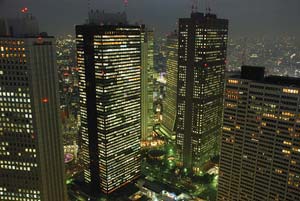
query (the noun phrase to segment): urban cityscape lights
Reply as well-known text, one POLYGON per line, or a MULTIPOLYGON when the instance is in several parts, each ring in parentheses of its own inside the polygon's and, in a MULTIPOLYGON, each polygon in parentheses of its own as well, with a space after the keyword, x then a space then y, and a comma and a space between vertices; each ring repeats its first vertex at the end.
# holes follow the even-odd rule
MULTIPOLYGON (((256 9, 249 19, 243 9, 244 2, 237 4, 241 9, 231 9, 229 17, 238 14, 241 20, 237 28, 238 20, 232 19, 232 28, 228 39, 228 20, 219 18, 211 12, 211 3, 205 2, 205 13, 197 12, 202 8, 199 1, 192 1, 192 11, 189 17, 167 22, 177 30, 166 33, 166 19, 157 14, 162 11, 171 15, 169 11, 179 5, 173 2, 169 5, 164 2, 152 8, 153 1, 145 3, 151 15, 136 4, 128 4, 128 0, 123 0, 123 12, 109 13, 103 10, 91 10, 99 3, 103 8, 110 5, 103 2, 94 2, 87 0, 88 18, 82 25, 78 25, 68 34, 64 33, 67 28, 62 26, 73 13, 79 16, 80 12, 71 12, 79 3, 64 10, 64 15, 50 16, 49 21, 55 21, 55 31, 51 23, 41 26, 63 35, 55 38, 39 30, 38 20, 30 13, 39 9, 39 5, 30 3, 24 7, 22 2, 0 1, 1 14, 11 16, 9 12, 14 10, 18 18, 0 18, 0 200, 7 201, 117 201, 121 200, 194 201, 230 201, 234 200, 249 201, 293 201, 300 200, 300 78, 300 53, 299 38, 294 36, 288 28, 299 31, 299 27, 295 25, 299 16, 294 14, 294 1, 284 5, 290 12, 279 19, 273 13, 271 22, 276 21, 274 31, 267 30, 273 23, 265 24, 268 20, 268 10, 256 9), (130 12, 132 23, 128 22, 126 12, 130 12), (142 14, 146 19, 135 19, 142 14), (247 33, 239 35, 244 27, 247 33), (159 16, 158 24, 152 22, 159 16)), ((57 0, 47 1, 47 10, 58 12, 65 4, 54 5, 57 0)), ((184 6, 176 11, 178 16, 183 14, 184 6)), ((44 15, 48 12, 39 12, 40 17, 44 15)), ((225 6, 224 12, 233 6, 225 6)), ((258 5, 264 9, 264 3, 258 5)), ((275 8, 284 8, 274 4, 275 8)))

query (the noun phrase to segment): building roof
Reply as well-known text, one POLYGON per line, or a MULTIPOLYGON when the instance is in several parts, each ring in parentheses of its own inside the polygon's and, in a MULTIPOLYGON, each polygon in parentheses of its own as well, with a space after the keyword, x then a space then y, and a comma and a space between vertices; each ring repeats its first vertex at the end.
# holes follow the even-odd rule
POLYGON ((283 86, 296 87, 300 87, 300 78, 283 76, 276 76, 272 75, 268 76, 265 76, 264 69, 265 71, 265 67, 251 66, 243 66, 241 67, 242 71, 231 72, 227 74, 227 77, 232 78, 242 79, 254 81, 260 83, 283 86))
POLYGON ((217 18, 217 16, 216 14, 206 13, 194 12, 193 14, 192 12, 190 18, 180 18, 180 20, 191 20, 191 19, 196 22, 201 23, 207 22, 220 24, 224 24, 226 26, 228 25, 228 21, 227 19, 223 19, 217 18))
POLYGON ((104 24, 109 25, 124 24, 128 24, 127 20, 127 16, 125 12, 121 13, 107 13, 103 11, 95 10, 91 10, 89 13, 89 18, 88 22, 92 24, 102 25, 104 24))
POLYGON ((158 182, 153 182, 146 180, 145 179, 144 187, 156 193, 160 193, 164 190, 169 192, 171 193, 175 193, 177 195, 181 193, 180 191, 168 185, 158 182))

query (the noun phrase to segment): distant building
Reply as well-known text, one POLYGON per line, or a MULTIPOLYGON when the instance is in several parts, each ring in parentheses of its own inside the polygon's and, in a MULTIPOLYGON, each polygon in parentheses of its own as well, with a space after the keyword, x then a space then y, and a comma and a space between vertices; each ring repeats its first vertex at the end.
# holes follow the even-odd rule
POLYGON ((90 184, 93 192, 100 190, 108 194, 125 185, 139 176, 141 167, 140 150, 141 125, 141 29, 139 26, 122 25, 101 25, 88 24, 76 26, 77 48, 77 56, 80 79, 80 110, 83 160, 85 166, 84 175, 85 181, 90 184))
POLYGON ((16 26, 21 26, 25 30, 14 29, 14 26, 10 26, 14 31, 9 34, 11 36, 0 36, 0 179, 0 200, 21 200, 42 201, 66 200, 66 190, 64 172, 64 166, 61 122, 59 108, 58 77, 56 63, 55 40, 53 37, 37 35, 29 36, 36 32, 23 33, 23 31, 32 29, 25 26, 28 24, 16 24, 16 26))
POLYGON ((167 36, 166 47, 167 68, 166 83, 166 96, 163 103, 163 110, 162 129, 164 129, 168 134, 172 136, 175 135, 175 130, 176 132, 175 125, 176 118, 177 96, 177 90, 178 68, 178 36, 177 32, 173 32, 167 36))
POLYGON ((264 67, 257 67, 243 66, 241 73, 227 76, 226 83, 224 122, 221 148, 220 165, 220 170, 218 192, 218 201, 224 201, 241 200, 245 201, 262 200, 282 200, 291 201, 300 200, 300 111, 299 107, 300 103, 300 79, 296 78, 272 76, 264 77, 264 67))
POLYGON ((180 157, 184 167, 190 172, 194 167, 196 171, 207 161, 219 151, 219 139, 221 134, 223 110, 224 76, 226 61, 226 55, 228 28, 228 20, 222 19, 218 19, 214 14, 192 13, 190 18, 184 18, 179 20, 178 45, 178 65, 177 98, 176 143, 179 149, 180 157))
POLYGON ((8 35, 6 21, 6 19, 0 18, 0 36, 4 36, 8 35))
POLYGON ((141 48, 142 55, 141 78, 141 110, 142 108, 141 114, 142 120, 141 124, 142 132, 142 140, 147 140, 152 137, 153 128, 154 122, 153 99, 153 84, 154 62, 154 32, 146 29, 144 26, 142 29, 142 37, 141 48))

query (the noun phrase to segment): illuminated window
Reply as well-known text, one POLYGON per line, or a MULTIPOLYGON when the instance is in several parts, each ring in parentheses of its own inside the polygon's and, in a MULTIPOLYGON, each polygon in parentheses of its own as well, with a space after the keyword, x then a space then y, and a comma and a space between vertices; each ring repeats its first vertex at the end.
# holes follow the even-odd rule
POLYGON ((288 141, 284 141, 283 144, 288 145, 292 145, 292 143, 288 141))
POLYGON ((285 93, 294 94, 298 94, 299 92, 300 91, 296 89, 292 89, 284 88, 283 91, 285 93))
POLYGON ((288 150, 284 150, 286 149, 282 150, 282 152, 289 155, 291 152, 288 150))
POLYGON ((237 80, 228 80, 228 83, 233 84, 238 84, 240 82, 237 80))

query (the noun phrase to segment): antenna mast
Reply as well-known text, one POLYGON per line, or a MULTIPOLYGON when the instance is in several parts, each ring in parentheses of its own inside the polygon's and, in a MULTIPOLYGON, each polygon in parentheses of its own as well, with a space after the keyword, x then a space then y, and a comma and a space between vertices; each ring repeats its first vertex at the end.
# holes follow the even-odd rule
POLYGON ((89 13, 91 9, 91 0, 87 0, 88 12, 89 13))
POLYGON ((123 0, 124 4, 124 7, 127 8, 129 3, 129 1, 127 0, 123 0))
POLYGON ((210 14, 211 12, 211 1, 209 0, 207 0, 205 1, 206 5, 206 7, 205 5, 206 9, 205 7, 206 13, 210 14))
POLYGON ((127 13, 127 10, 129 2, 128 0, 123 0, 124 6, 124 12, 127 13))
POLYGON ((198 0, 192 0, 192 5, 191 10, 192 8, 192 13, 194 13, 198 12, 198 0))

